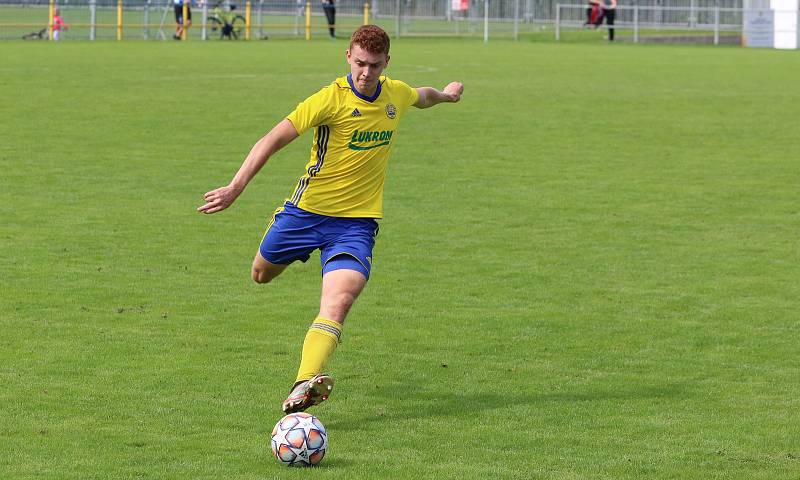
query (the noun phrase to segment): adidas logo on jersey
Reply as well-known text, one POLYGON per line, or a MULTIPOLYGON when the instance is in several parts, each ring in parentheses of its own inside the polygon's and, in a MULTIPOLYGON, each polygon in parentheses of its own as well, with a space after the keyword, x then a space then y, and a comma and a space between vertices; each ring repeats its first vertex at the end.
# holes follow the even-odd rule
POLYGON ((361 115, 360 111, 356 108, 355 108, 352 113, 351 116, 354 117, 360 117, 361 115))

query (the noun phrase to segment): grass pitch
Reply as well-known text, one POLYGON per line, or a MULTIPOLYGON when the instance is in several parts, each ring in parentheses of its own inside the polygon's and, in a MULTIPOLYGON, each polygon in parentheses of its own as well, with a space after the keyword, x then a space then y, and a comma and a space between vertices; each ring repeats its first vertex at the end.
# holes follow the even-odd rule
POLYGON ((797 140, 800 65, 796 52, 698 48, 403 40, 395 43, 388 75, 414 84, 439 86, 457 78, 467 85, 463 102, 406 115, 387 177, 386 205, 372 279, 347 321, 342 343, 330 367, 339 382, 330 401, 314 410, 330 431, 330 451, 320 469, 287 471, 270 457, 268 436, 296 369, 302 338, 318 307, 319 258, 292 267, 274 284, 259 287, 249 280, 250 263, 271 210, 290 194, 308 156, 308 133, 271 160, 230 211, 208 217, 195 212, 204 192, 228 182, 252 144, 304 98, 346 71, 343 42, 173 43, 0 43, 0 179, 0 478, 283 478, 792 479, 800 477, 800 363, 798 359, 800 278, 797 140))

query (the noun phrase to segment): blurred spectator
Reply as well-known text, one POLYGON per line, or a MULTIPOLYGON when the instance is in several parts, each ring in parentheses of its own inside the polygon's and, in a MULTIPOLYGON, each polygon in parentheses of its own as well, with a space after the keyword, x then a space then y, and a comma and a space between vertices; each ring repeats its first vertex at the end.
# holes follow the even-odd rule
POLYGON ((60 15, 60 11, 57 7, 54 12, 52 36, 54 41, 60 41, 60 32, 68 30, 69 28, 68 24, 65 23, 60 15))
POLYGON ((322 0, 323 9, 327 20, 329 31, 330 36, 332 39, 335 38, 335 7, 334 0, 322 0))
POLYGON ((601 14, 603 9, 601 2, 603 0, 589 0, 589 5, 586 10, 587 15, 586 20, 583 25, 585 27, 592 27, 597 28, 602 20, 601 14))
POLYGON ((185 29, 191 27, 191 18, 192 18, 190 6, 191 0, 173 0, 176 24, 176 30, 173 36, 174 40, 182 40, 185 29), (183 11, 184 1, 186 1, 187 19, 184 26, 183 11))
POLYGON ((602 0, 603 4, 599 19, 596 25, 599 27, 602 23, 605 18, 608 29, 608 40, 613 42, 614 38, 614 24, 615 16, 617 5, 617 0, 602 0))

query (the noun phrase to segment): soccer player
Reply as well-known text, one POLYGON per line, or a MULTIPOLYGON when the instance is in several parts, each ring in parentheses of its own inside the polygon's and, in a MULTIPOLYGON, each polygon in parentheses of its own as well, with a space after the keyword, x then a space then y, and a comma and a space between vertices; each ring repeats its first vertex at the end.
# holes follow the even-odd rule
POLYGON ((450 82, 442 91, 429 87, 413 88, 402 82, 381 75, 389 61, 389 38, 385 31, 375 25, 365 25, 354 31, 346 55, 351 74, 339 78, 299 104, 297 108, 255 144, 231 182, 204 195, 205 203, 197 210, 211 215, 230 206, 271 156, 307 130, 315 129, 309 161, 291 196, 272 216, 252 265, 252 279, 258 283, 269 283, 296 260, 307 261, 311 252, 319 248, 322 268, 322 288, 319 314, 312 323, 305 337, 298 374, 282 409, 286 414, 302 410, 328 399, 334 380, 322 371, 339 342, 345 317, 369 279, 373 259, 372 251, 378 230, 376 219, 381 219, 385 172, 390 152, 396 140, 399 122, 409 107, 426 108, 444 102, 459 102, 463 89, 461 82, 450 82))

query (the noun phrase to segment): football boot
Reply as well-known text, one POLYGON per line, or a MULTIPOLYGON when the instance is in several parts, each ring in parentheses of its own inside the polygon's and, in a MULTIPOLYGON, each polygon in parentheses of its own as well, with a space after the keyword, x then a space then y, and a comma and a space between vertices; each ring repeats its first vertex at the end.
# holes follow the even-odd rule
POLYGON ((297 382, 292 388, 288 396, 282 405, 283 412, 287 414, 304 411, 311 406, 316 405, 328 399, 333 387, 334 381, 332 377, 326 374, 319 374, 308 380, 297 382))

